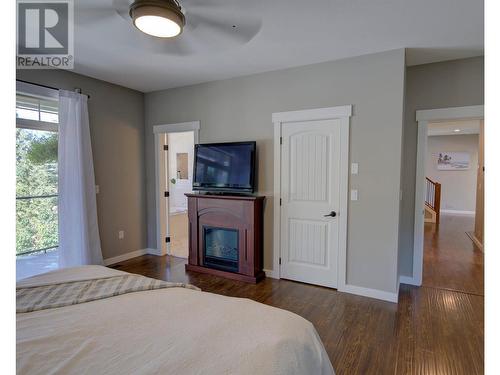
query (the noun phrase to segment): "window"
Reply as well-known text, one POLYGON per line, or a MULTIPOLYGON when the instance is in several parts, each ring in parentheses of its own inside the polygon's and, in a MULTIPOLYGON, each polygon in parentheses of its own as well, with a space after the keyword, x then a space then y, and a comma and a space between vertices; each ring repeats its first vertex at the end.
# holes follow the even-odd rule
POLYGON ((57 126, 51 128, 49 125, 58 123, 58 101, 51 98, 42 98, 20 94, 16 95, 16 119, 19 125, 26 127, 34 126, 38 128, 41 127, 48 127, 57 132, 57 126))
POLYGON ((50 97, 32 96, 18 92, 16 99, 16 256, 22 256, 47 254, 58 249, 58 188, 57 184, 58 180, 57 148, 58 140, 58 100, 50 97))

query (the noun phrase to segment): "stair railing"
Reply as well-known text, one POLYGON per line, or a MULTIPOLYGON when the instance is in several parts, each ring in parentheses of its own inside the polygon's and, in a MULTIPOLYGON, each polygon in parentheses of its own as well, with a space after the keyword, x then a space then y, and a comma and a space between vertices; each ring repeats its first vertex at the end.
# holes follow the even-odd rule
POLYGON ((436 214, 436 222, 438 225, 440 214, 441 188, 441 184, 437 182, 433 181, 426 176, 426 185, 425 204, 433 210, 436 214))

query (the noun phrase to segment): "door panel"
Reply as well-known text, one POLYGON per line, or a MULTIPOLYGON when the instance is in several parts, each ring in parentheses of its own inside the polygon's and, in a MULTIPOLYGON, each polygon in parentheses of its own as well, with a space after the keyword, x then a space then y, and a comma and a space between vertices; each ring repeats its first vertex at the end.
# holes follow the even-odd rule
POLYGON ((290 151, 291 165, 296 167, 290 169, 290 199, 294 201, 326 201, 328 198, 328 183, 327 179, 328 173, 325 157, 328 158, 328 135, 311 133, 298 133, 290 136, 290 151))
POLYGON ((328 262, 327 255, 327 240, 328 224, 321 221, 302 220, 296 219, 289 219, 289 263, 321 266, 326 267, 328 262))
POLYGON ((281 274, 285 278, 331 287, 337 287, 337 275, 339 240, 339 226, 338 219, 340 203, 340 148, 341 120, 324 120, 322 121, 308 121, 285 124, 282 129, 282 183, 281 232, 282 244, 281 255, 282 259, 281 274), (324 216, 334 211, 337 216, 324 216))

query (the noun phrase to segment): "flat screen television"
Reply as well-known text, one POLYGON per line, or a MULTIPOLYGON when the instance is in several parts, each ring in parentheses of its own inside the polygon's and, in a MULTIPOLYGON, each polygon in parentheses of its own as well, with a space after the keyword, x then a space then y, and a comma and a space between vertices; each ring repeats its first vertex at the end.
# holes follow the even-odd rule
POLYGON ((253 193, 255 189, 255 164, 256 144, 255 140, 250 142, 217 143, 209 144, 199 144, 195 145, 193 184, 193 190, 211 192, 246 193, 253 193))

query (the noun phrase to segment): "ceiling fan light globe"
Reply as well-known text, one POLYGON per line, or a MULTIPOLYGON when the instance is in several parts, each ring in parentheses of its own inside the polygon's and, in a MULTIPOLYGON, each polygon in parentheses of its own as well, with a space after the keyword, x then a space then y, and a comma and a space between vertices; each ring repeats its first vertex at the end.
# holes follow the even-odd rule
POLYGON ((141 31, 149 35, 162 38, 171 38, 180 34, 185 24, 185 18, 181 11, 174 4, 167 0, 161 1, 136 0, 130 7, 130 15, 133 20, 134 26, 141 31))
POLYGON ((140 16, 134 20, 134 25, 141 31, 149 35, 162 38, 171 38, 176 36, 181 33, 181 29, 179 25, 173 21, 169 19, 157 16, 152 16, 149 15, 145 16, 140 16))

